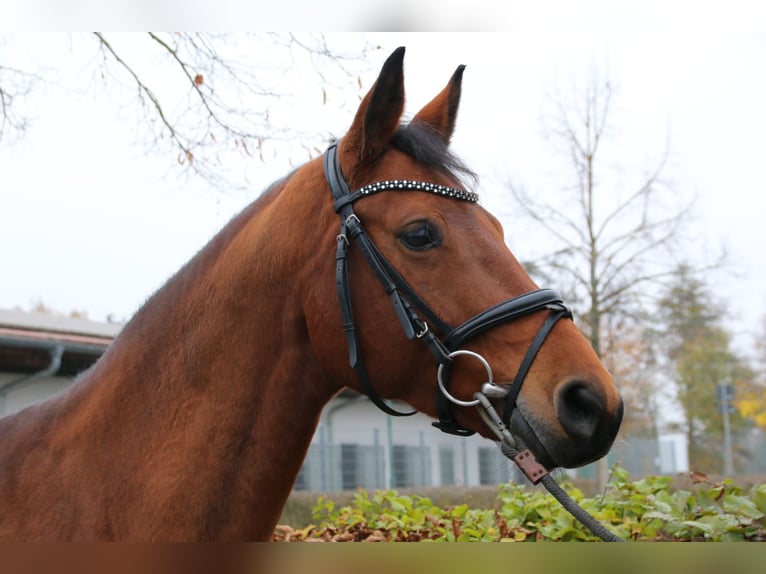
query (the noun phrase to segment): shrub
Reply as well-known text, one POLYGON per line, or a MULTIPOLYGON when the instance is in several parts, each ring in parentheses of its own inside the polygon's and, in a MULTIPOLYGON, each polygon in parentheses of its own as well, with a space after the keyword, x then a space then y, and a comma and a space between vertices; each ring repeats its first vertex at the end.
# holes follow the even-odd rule
MULTIPOLYGON (((297 530, 287 526, 278 526, 274 539, 292 541, 314 540, 321 541, 586 541, 598 539, 577 521, 549 493, 509 483, 498 486, 495 508, 471 508, 468 504, 437 505, 428 497, 404 494, 391 490, 370 493, 359 489, 348 504, 338 505, 326 496, 320 497, 313 509, 311 525, 297 530)), ((766 540, 766 484, 756 484, 746 491, 728 479, 718 482, 704 482, 688 490, 671 488, 672 478, 652 476, 631 482, 625 469, 615 467, 608 489, 601 496, 587 497, 569 482, 564 485, 569 495, 596 518, 623 538, 631 540, 688 540, 731 541, 766 540)))

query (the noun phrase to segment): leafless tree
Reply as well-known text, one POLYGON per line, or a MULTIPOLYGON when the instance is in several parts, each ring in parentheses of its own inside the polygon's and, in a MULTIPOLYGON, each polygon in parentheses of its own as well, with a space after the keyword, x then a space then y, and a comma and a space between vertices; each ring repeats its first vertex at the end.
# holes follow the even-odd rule
MULTIPOLYGON (((369 53, 376 49, 361 38, 344 39, 344 48, 337 48, 322 34, 223 34, 177 33, 118 34, 95 32, 84 37, 86 54, 88 41, 96 50, 91 62, 94 83, 119 94, 115 99, 122 112, 133 107, 137 112, 137 132, 142 144, 155 148, 186 168, 185 172, 201 176, 215 183, 222 183, 223 156, 233 151, 248 157, 262 155, 265 142, 281 140, 316 140, 316 134, 273 118, 273 106, 290 98, 296 85, 317 91, 325 99, 334 79, 344 78, 343 89, 347 89, 349 75, 357 81, 358 74, 366 70, 369 53), (312 71, 314 78, 293 78, 298 67, 312 71)), ((17 100, 30 94, 38 75, 4 65, 0 59, 0 139, 14 132, 21 135, 27 126, 27 118, 16 113, 17 100)))
MULTIPOLYGON (((631 178, 624 167, 636 159, 623 157, 610 148, 611 124, 615 93, 610 82, 599 80, 597 73, 582 93, 577 92, 575 100, 568 100, 560 90, 553 100, 554 111, 546 117, 545 134, 565 159, 554 199, 528 190, 512 181, 507 186, 515 202, 551 239, 552 249, 538 261, 533 268, 550 283, 564 287, 580 316, 585 318, 584 329, 594 349, 608 363, 619 364, 625 369, 624 358, 610 358, 604 353, 620 347, 604 338, 622 336, 616 326, 641 312, 641 304, 650 284, 672 273, 675 268, 674 252, 683 222, 690 216, 691 203, 672 206, 676 199, 674 191, 662 178, 668 159, 667 143, 653 169, 631 178)), ((597 487, 603 488, 608 480, 608 465, 603 458, 598 465, 597 487)))

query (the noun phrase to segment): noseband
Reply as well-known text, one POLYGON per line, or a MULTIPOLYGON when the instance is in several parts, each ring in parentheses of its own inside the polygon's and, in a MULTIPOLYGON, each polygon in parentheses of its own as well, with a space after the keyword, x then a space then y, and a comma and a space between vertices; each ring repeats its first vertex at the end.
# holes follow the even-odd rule
POLYGON ((348 256, 351 240, 356 244, 388 295, 407 338, 422 340, 438 362, 436 402, 439 420, 432 424, 446 433, 468 436, 475 432, 457 424, 451 412, 451 403, 469 407, 477 402, 460 401, 449 393, 449 372, 456 356, 465 355, 478 359, 486 369, 488 378, 482 390, 487 396, 503 400, 503 421, 507 427, 519 393, 534 359, 549 333, 559 319, 573 316, 556 290, 539 289, 505 301, 487 309, 454 328, 441 319, 413 289, 382 254, 364 229, 358 216, 354 213, 353 204, 361 198, 384 191, 421 191, 472 203, 478 202, 478 195, 467 191, 426 182, 407 180, 392 180, 375 183, 351 192, 340 168, 336 141, 324 154, 324 173, 334 200, 333 206, 341 221, 336 250, 336 283, 344 330, 348 344, 350 365, 355 369, 366 394, 382 411, 394 416, 410 416, 418 411, 398 411, 390 407, 375 391, 369 379, 361 353, 352 307, 348 268, 348 256), (542 310, 550 311, 531 343, 509 388, 494 385, 490 364, 478 354, 461 348, 466 341, 492 328, 542 310))

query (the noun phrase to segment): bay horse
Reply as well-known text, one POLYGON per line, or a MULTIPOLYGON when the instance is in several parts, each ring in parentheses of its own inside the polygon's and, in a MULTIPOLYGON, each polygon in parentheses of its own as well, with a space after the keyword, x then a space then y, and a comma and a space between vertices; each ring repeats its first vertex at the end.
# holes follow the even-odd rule
POLYGON ((388 57, 373 87, 362 100, 347 133, 321 158, 313 159, 273 185, 247 207, 142 306, 95 365, 62 394, 0 421, 0 540, 147 540, 162 541, 269 540, 299 471, 324 406, 344 387, 357 390, 394 415, 409 414, 390 407, 393 398, 440 420, 437 426, 452 433, 492 435, 475 409, 462 407, 489 377, 495 388, 512 388, 513 400, 495 398, 510 428, 547 468, 580 466, 606 454, 621 423, 622 401, 615 385, 555 292, 538 288, 505 245, 501 224, 478 203, 470 171, 448 149, 458 110, 464 66, 459 67, 445 88, 406 124, 400 124, 404 108, 403 47, 388 57))

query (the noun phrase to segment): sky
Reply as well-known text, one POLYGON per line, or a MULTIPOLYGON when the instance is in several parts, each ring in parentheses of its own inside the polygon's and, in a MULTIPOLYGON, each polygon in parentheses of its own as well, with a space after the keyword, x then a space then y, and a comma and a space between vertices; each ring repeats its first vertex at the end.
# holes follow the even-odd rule
MULTIPOLYGON (((709 276, 716 295, 726 302, 731 314, 730 326, 745 345, 750 345, 766 314, 766 185, 763 170, 766 165, 766 23, 760 30, 745 19, 719 26, 713 14, 702 26, 679 26, 663 12, 650 11, 589 23, 590 28, 551 24, 536 14, 518 14, 508 33, 368 34, 364 38, 382 47, 372 53, 361 84, 368 88, 386 56, 399 45, 407 46, 404 69, 409 113, 414 113, 443 87, 458 64, 466 64, 458 126, 453 140, 455 149, 480 176, 482 203, 502 219, 511 248, 521 260, 534 258, 544 240, 519 225, 503 184, 508 177, 530 189, 545 188, 547 175, 560 164, 540 128, 553 95, 584 81, 595 72, 607 73, 615 87, 614 133, 626 179, 656 163, 667 141, 670 153, 665 173, 679 199, 696 198, 688 256, 701 262, 726 248, 727 267, 709 276)), ((34 114, 32 125, 18 141, 0 142, 0 308, 30 308, 39 302, 62 312, 86 311, 92 319, 128 319, 138 307, 262 189, 306 158, 300 148, 251 162, 246 190, 218 190, 205 182, 179 176, 180 165, 138 142, 135 118, 108 89, 86 89, 93 70, 81 62, 86 50, 65 35, 37 36, 32 57, 54 68, 65 86, 44 86, 26 102, 34 114)), ((328 106, 315 87, 297 95, 291 120, 339 135, 351 121, 360 88, 351 81, 346 96, 336 92, 328 106)), ((286 85, 302 86, 301 71, 279 70, 286 85)), ((0 45, 0 63, 21 44, 16 37, 12 47, 0 45)), ((351 42, 355 36, 330 37, 334 42, 351 42)))

